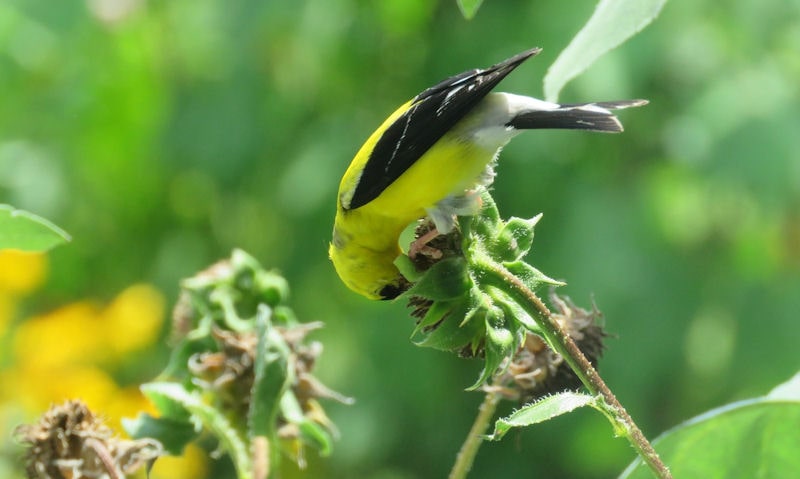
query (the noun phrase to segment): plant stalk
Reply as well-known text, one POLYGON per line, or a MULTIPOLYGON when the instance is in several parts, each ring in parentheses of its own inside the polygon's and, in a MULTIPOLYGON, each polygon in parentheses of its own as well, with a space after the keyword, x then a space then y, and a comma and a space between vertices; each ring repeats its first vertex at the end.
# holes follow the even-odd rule
POLYGON ((471 468, 479 448, 483 441, 483 436, 493 416, 500 398, 499 394, 489 390, 479 408, 479 412, 456 458, 456 460, 450 473, 447 479, 465 479, 471 468))
POLYGON ((493 262, 484 265, 487 273, 496 277, 509 287, 512 294, 518 298, 529 312, 543 319, 539 324, 547 340, 564 359, 592 395, 599 395, 603 399, 598 406, 604 409, 608 415, 616 421, 616 430, 625 437, 659 479, 672 479, 671 473, 628 413, 569 335, 553 317, 552 313, 540 298, 517 277, 500 264, 493 262))

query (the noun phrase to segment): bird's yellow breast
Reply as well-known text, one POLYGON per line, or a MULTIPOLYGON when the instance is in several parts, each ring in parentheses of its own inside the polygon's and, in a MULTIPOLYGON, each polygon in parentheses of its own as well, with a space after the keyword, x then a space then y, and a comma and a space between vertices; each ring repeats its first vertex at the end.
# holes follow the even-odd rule
MULTIPOLYGON (((492 161, 495 151, 490 151, 465 138, 460 137, 459 129, 455 128, 441 139, 374 199, 361 207, 351 210, 343 209, 342 203, 357 182, 359 170, 353 165, 364 165, 366 160, 358 157, 371 149, 368 144, 359 152, 345 175, 340 186, 340 200, 334 227, 334 240, 330 246, 329 253, 337 272, 345 284, 353 290, 368 297, 379 298, 381 289, 387 285, 398 285, 404 280, 393 263, 401 251, 398 245, 399 236, 410 223, 426 215, 426 210, 451 194, 459 194, 473 186, 488 163, 492 161)), ((378 141, 371 137, 368 143, 378 141)))

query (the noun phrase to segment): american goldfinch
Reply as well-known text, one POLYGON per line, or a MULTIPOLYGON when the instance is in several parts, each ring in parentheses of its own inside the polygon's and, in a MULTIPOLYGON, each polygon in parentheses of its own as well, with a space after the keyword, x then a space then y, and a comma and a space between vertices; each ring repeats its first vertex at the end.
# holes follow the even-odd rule
POLYGON ((414 221, 429 215, 436 227, 435 233, 447 233, 453 229, 456 215, 474 214, 480 206, 479 190, 492 182, 494 162, 501 148, 522 130, 547 128, 583 130, 614 133, 622 131, 623 127, 610 110, 644 105, 647 101, 635 100, 562 105, 529 97, 506 93, 490 93, 501 80, 525 60, 539 53, 541 49, 534 47, 486 69, 474 69, 451 77, 425 90, 398 108, 371 135, 357 153, 344 174, 339 187, 335 220, 329 255, 340 278, 352 290, 371 299, 393 299, 407 289, 408 283, 393 263, 401 252, 398 242, 401 232, 414 221))

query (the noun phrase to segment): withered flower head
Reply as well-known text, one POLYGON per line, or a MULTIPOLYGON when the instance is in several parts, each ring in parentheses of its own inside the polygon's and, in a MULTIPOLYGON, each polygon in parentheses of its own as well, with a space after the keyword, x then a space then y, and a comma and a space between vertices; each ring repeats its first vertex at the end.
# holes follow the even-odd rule
MULTIPOLYGON (((552 350, 540 336, 529 332, 523 344, 495 378, 492 386, 486 386, 497 390, 507 398, 518 400, 522 403, 528 403, 546 395, 580 387, 581 382, 568 365, 560 354, 552 350)), ((577 306, 567 297, 560 297, 551 290, 550 301, 556 311, 551 315, 565 330, 595 367, 603 351, 603 341, 606 335, 599 323, 602 315, 595 305, 588 311, 577 306)))
MULTIPOLYGON (((214 328, 213 336, 217 344, 216 352, 207 351, 194 354, 189 358, 188 367, 193 376, 193 381, 196 385, 213 394, 222 410, 234 412, 233 416, 245 418, 250 408, 251 394, 255 378, 255 367, 258 339, 255 331, 234 332, 214 328)), ((289 364, 291 381, 290 386, 304 413, 320 409, 316 402, 319 398, 336 400, 349 405, 353 400, 328 388, 312 374, 314 364, 322 352, 322 344, 315 341, 306 344, 306 337, 311 331, 321 328, 323 324, 318 322, 275 328, 289 348, 289 364)), ((286 419, 279 417, 279 422, 286 419)))
POLYGON ((26 470, 28 478, 33 479, 122 478, 154 460, 162 454, 162 446, 153 439, 125 440, 115 437, 111 429, 92 413, 82 401, 72 400, 60 405, 55 405, 42 415, 38 423, 27 425, 21 425, 15 431, 15 438, 28 446, 26 457, 26 470))

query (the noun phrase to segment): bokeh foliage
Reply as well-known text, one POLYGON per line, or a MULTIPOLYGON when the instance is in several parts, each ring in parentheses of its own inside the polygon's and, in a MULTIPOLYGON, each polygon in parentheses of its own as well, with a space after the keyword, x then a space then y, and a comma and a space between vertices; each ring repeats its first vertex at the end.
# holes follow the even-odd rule
MULTIPOLYGON (((288 276, 298 316, 328 324, 314 337, 326 344, 325 360, 316 371, 327 384, 359 399, 355 407, 329 409, 343 436, 330 460, 311 460, 309 477, 444 477, 481 398, 461 390, 473 381, 481 365, 412 346, 407 339, 414 327, 401 304, 370 303, 345 290, 325 257, 339 177, 362 141, 395 106, 447 75, 492 63, 535 45, 545 52, 504 81, 502 90, 541 96, 544 72, 592 12, 594 2, 486 1, 471 21, 464 20, 454 1, 402 0, 364 1, 84 0, 7 0, 0 4, 0 200, 50 219, 71 233, 74 241, 33 262, 46 276, 35 289, 18 287, 30 274, 28 259, 0 264, 0 397, 5 407, 15 401, 11 379, 18 374, 18 329, 64 304, 116 304, 130 287, 156 289, 172 304, 179 280, 240 247, 288 276)), ((563 101, 648 97, 649 107, 620 114, 627 130, 621 137, 542 131, 521 136, 504 149, 493 194, 504 216, 529 217, 544 211, 530 262, 570 285, 561 290, 584 305, 593 294, 614 338, 599 369, 649 436, 715 405, 761 394, 797 371, 796 342, 800 334, 800 151, 797 140, 800 66, 800 2, 792 0, 713 2, 675 0, 647 30, 594 65, 560 94, 563 101)), ((474 477, 610 477, 634 456, 625 443, 610 438, 603 418, 580 412, 525 431, 515 447, 513 439, 484 446, 475 465, 474 477)), ((112 362, 115 379, 124 386, 147 380, 164 365, 165 347, 155 342, 149 349, 112 362)), ((13 428, 0 417, 1 434, 13 428)))

